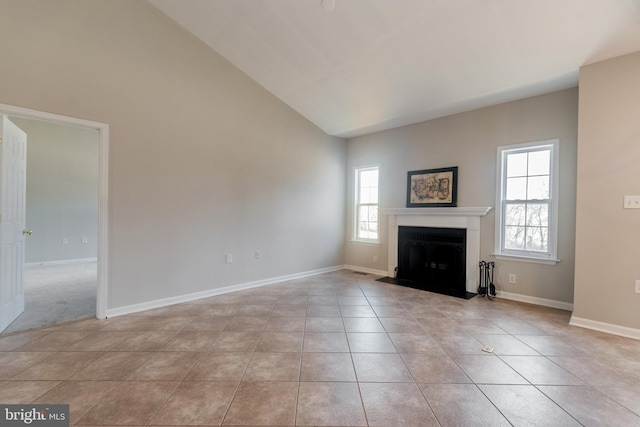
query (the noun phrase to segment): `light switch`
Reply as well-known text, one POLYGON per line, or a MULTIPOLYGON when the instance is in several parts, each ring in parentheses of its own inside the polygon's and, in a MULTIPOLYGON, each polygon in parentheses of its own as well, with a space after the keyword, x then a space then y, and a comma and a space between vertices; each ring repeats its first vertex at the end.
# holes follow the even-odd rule
POLYGON ((632 195, 630 196, 624 196, 624 208, 627 209, 640 209, 640 196, 636 195, 632 195))

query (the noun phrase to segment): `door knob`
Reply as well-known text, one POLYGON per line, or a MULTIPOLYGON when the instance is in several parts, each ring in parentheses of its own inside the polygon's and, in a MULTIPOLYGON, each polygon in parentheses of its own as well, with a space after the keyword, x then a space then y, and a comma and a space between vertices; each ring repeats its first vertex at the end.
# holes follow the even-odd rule
POLYGON ((26 230, 23 230, 22 233, 24 235, 32 235, 33 231, 30 229, 26 230))

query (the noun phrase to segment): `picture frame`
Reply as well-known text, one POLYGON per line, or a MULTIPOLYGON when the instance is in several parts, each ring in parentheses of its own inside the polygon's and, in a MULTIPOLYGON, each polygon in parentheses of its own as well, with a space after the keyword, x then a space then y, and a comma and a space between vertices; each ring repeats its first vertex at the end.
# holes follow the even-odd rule
POLYGON ((406 207, 457 207, 457 184, 458 166, 442 168, 413 171, 409 171, 407 177, 407 196, 406 207))

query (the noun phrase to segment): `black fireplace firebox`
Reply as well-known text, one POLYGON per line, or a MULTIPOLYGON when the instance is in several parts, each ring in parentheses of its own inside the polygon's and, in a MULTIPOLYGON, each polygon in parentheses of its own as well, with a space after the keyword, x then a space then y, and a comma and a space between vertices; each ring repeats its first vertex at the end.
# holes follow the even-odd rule
POLYGON ((469 298, 475 294, 466 292, 466 229, 425 227, 414 227, 400 226, 398 234, 398 260, 397 283, 409 287, 465 298, 469 298))

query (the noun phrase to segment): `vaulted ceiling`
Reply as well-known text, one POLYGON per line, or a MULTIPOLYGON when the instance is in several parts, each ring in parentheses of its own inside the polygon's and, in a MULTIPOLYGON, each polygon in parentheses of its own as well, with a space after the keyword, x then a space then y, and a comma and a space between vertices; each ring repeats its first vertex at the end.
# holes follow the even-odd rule
POLYGON ((352 137, 512 100, 577 86, 579 66, 640 50, 640 0, 149 0, 152 4, 219 53, 265 88, 329 134, 344 137, 352 137))

